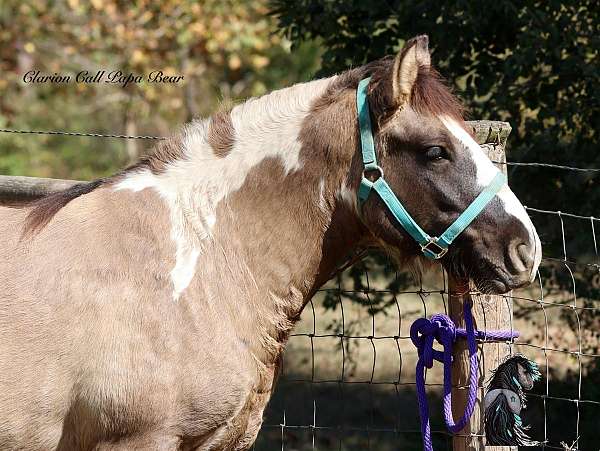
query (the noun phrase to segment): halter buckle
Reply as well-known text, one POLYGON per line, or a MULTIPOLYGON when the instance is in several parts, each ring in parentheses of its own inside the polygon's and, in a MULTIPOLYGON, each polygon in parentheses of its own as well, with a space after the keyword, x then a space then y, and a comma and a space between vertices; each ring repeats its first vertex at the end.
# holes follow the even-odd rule
POLYGON ((436 260, 441 258, 448 252, 448 248, 440 246, 437 242, 440 239, 437 237, 430 237, 427 243, 423 244, 420 244, 421 250, 424 255, 428 257, 436 260))
POLYGON ((362 178, 365 179, 370 180, 365 176, 369 173, 374 172, 378 172, 378 176, 375 180, 379 179, 384 177, 384 173, 382 168, 378 165, 375 163, 376 164, 371 164, 365 165, 365 166, 362 173, 362 178))

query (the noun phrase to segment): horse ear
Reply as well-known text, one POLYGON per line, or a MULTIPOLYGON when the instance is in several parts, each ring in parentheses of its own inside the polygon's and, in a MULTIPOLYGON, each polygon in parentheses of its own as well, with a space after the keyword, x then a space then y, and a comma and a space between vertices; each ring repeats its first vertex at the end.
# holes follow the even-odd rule
POLYGON ((420 35, 409 40, 394 60, 392 79, 393 95, 397 105, 403 105, 409 101, 413 87, 416 81, 420 67, 429 71, 431 64, 431 60, 428 45, 428 35, 420 35))

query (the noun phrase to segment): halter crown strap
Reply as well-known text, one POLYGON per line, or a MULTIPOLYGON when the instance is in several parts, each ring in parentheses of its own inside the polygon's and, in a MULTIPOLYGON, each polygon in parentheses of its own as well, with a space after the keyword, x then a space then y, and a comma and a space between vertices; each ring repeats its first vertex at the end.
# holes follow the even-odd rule
POLYGON ((369 107, 366 91, 370 78, 370 77, 360 81, 357 93, 357 106, 360 131, 361 145, 363 162, 366 169, 378 169, 376 156, 370 116, 369 107))
POLYGON ((371 77, 360 80, 357 90, 357 106, 363 164, 364 168, 358 192, 360 206, 366 201, 371 191, 375 191, 383 201, 390 212, 410 236, 420 245, 422 253, 427 257, 433 259, 439 259, 445 255, 449 247, 458 235, 463 232, 495 196, 506 182, 506 178, 499 170, 493 179, 467 208, 439 237, 433 237, 426 233, 415 221, 405 208, 384 179, 383 169, 379 166, 377 162, 367 95, 367 88, 371 77), (378 178, 373 182, 365 176, 370 172, 378 172, 378 178))

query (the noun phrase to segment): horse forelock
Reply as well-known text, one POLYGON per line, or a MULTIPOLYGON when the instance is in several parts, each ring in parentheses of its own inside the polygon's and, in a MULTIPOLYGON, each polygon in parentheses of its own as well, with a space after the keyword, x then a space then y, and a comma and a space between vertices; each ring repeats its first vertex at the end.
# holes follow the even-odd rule
MULTIPOLYGON (((321 98, 321 102, 331 102, 340 96, 342 92, 349 90, 356 90, 360 81, 367 77, 371 77, 369 103, 373 116, 387 118, 398 107, 391 98, 394 56, 387 56, 359 67, 348 70, 340 74, 330 86, 325 95, 321 98), (373 87, 383 84, 384 89, 374 92, 373 87)), ((420 67, 409 101, 411 107, 418 113, 431 116, 449 116, 462 124, 464 120, 465 109, 459 98, 456 97, 446 81, 437 70, 432 67, 420 67)))
POLYGON ((465 109, 460 100, 455 96, 443 77, 433 68, 426 68, 420 67, 418 74, 417 79, 414 85, 410 101, 412 108, 419 113, 434 116, 447 116, 452 118, 463 125, 465 109))

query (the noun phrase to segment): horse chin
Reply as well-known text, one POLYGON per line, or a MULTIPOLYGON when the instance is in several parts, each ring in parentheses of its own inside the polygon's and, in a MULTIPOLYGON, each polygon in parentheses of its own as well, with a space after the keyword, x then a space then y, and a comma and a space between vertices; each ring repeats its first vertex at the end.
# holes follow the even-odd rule
POLYGON ((511 290, 506 282, 501 279, 497 278, 478 277, 473 279, 475 285, 480 292, 484 294, 493 294, 498 295, 506 293, 511 290))
POLYGON ((450 259, 444 259, 442 263, 449 276, 455 280, 466 279, 472 280, 476 288, 480 293, 500 295, 510 291, 512 288, 510 281, 502 271, 490 262, 484 259, 462 260, 463 254, 459 252, 458 254, 449 255, 450 259))
POLYGON ((481 266, 484 270, 480 273, 476 275, 471 275, 471 278, 480 292, 486 294, 494 294, 499 295, 504 294, 512 290, 524 287, 530 284, 530 281, 521 277, 514 276, 499 268, 491 265, 487 265, 482 264, 481 266))
MULTIPOLYGON (((450 276, 455 279, 460 279, 469 278, 473 281, 478 291, 484 294, 493 294, 497 295, 504 294, 513 289, 509 280, 505 279, 504 274, 500 271, 495 269, 494 265, 488 262, 482 261, 476 267, 480 268, 482 271, 476 274, 466 272, 466 265, 458 264, 457 266, 455 258, 449 261, 442 259, 441 263, 450 276)), ((420 284, 423 275, 433 268, 439 262, 434 260, 429 259, 422 255, 407 255, 399 250, 397 247, 388 245, 380 239, 376 244, 389 256, 396 267, 410 272, 416 284, 420 284)))

